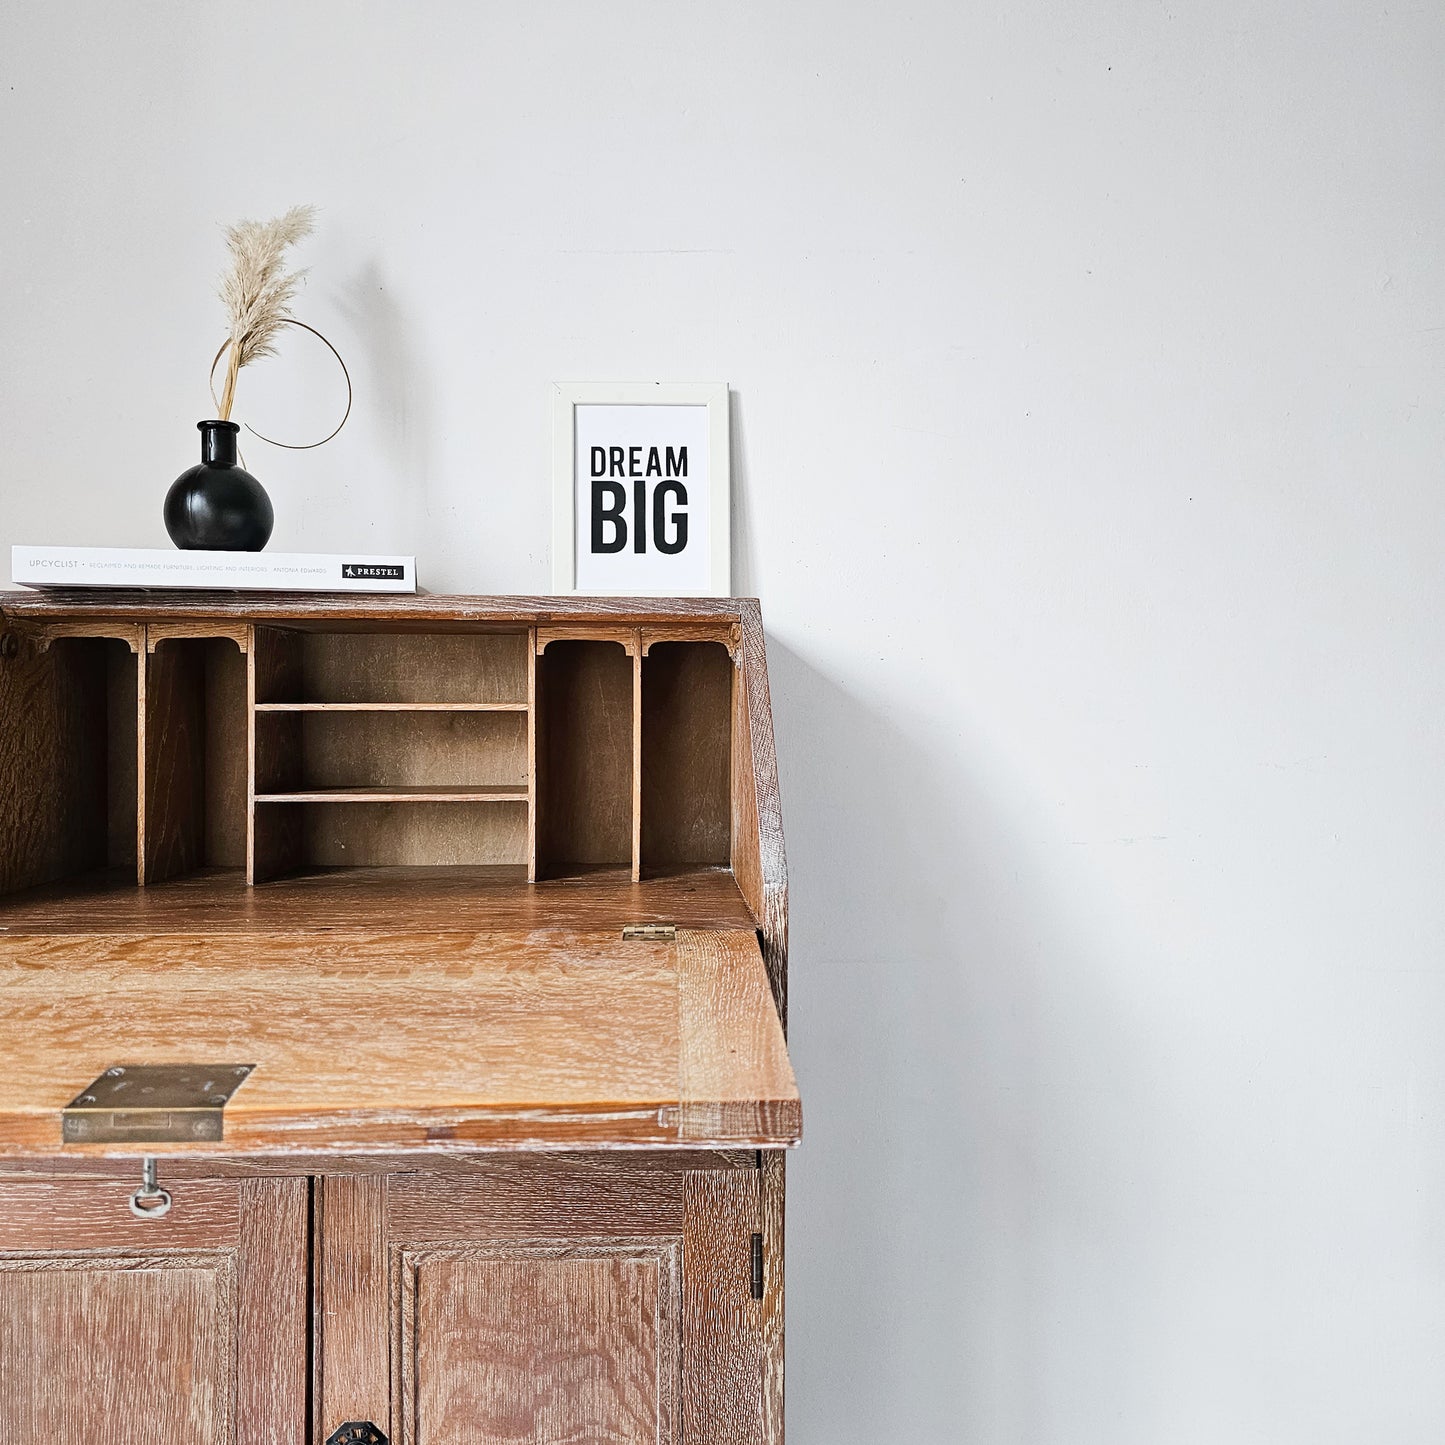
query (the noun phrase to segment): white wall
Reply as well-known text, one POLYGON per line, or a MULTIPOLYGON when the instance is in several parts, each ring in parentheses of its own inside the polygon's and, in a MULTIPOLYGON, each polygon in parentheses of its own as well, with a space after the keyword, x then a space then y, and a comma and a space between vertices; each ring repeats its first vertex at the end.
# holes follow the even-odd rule
MULTIPOLYGON (((415 549, 434 590, 533 591, 548 585, 547 385, 552 379, 728 379, 736 390, 737 588, 761 594, 768 623, 794 896, 794 1043, 809 1136, 790 1173, 790 1420, 793 1445, 1437 1442, 1445 1432, 1445 760, 1440 749, 1445 338, 1445 13, 1437 6, 1267 0, 1021 4, 57 4, 10 0, 0 20, 0 540, 163 545, 160 498, 192 456, 218 324, 219 223, 313 200, 323 209, 302 310, 354 363, 358 410, 340 440, 318 453, 247 452, 277 501, 276 547, 415 549)), ((326 421, 338 391, 322 361, 304 346, 242 380, 240 413, 298 438, 326 421)))

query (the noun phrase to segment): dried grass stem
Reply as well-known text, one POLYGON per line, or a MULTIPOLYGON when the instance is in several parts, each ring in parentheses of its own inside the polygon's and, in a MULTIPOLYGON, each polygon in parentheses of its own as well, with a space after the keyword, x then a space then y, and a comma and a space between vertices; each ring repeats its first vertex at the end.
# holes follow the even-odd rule
POLYGON ((314 206, 296 206, 282 216, 267 222, 242 221, 225 229, 232 265, 221 280, 220 294, 228 313, 229 324, 227 373, 219 407, 221 420, 230 420, 239 370, 253 361, 275 353, 274 339, 281 326, 291 319, 290 304, 306 271, 285 270, 286 250, 312 232, 314 225, 314 206))

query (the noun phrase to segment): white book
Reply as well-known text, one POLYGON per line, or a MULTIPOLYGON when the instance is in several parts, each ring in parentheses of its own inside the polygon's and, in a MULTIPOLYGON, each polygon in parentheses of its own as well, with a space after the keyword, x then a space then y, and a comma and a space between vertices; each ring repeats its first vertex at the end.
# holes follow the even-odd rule
POLYGON ((415 593, 417 588, 415 556, 376 556, 352 553, 325 554, 13 545, 12 550, 12 581, 28 587, 115 587, 307 592, 415 593))

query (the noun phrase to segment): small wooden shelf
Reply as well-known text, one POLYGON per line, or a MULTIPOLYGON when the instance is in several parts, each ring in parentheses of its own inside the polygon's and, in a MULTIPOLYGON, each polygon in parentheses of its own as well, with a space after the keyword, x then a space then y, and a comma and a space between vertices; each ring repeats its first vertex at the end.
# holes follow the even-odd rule
POLYGON ((495 712, 524 714, 530 710, 526 702, 469 702, 325 702, 257 703, 254 710, 258 713, 414 713, 420 712, 465 713, 495 712))
POLYGON ((394 803, 417 802, 435 803, 524 802, 528 801, 528 788, 525 784, 479 786, 470 785, 454 786, 439 785, 392 787, 369 786, 361 787, 340 787, 257 794, 255 803, 394 803))
POLYGON ((56 620, 65 642, 47 657, 55 676, 56 748, 68 766, 57 817, 84 816, 47 867, 60 874, 131 863, 145 887, 207 867, 243 867, 252 885, 314 867, 526 866, 529 879, 576 876, 593 867, 628 869, 633 880, 675 867, 729 867, 748 840, 737 837, 735 804, 746 781, 746 694, 739 685, 738 623, 559 622, 546 611, 525 627, 457 620, 436 630, 396 620, 358 627, 165 618, 148 627, 98 616, 92 623, 56 620))

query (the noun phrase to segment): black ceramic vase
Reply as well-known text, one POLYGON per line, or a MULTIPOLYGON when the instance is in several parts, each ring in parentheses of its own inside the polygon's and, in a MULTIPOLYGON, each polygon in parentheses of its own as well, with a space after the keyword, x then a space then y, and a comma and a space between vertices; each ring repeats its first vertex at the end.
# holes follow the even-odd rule
POLYGON ((201 434, 201 462, 180 475, 169 489, 164 506, 165 527, 174 544, 181 549, 262 551, 271 535, 275 520, 271 502, 261 483, 237 464, 237 423, 208 419, 197 424, 201 434))

